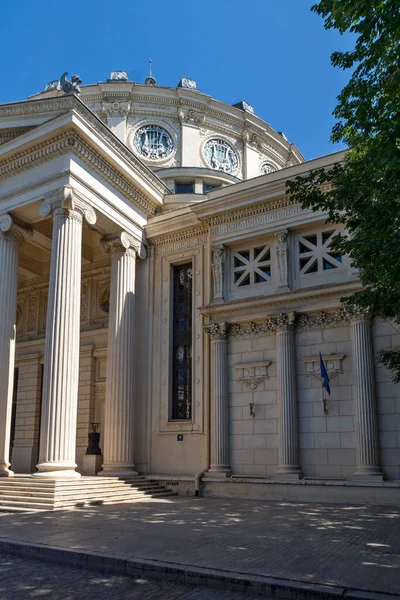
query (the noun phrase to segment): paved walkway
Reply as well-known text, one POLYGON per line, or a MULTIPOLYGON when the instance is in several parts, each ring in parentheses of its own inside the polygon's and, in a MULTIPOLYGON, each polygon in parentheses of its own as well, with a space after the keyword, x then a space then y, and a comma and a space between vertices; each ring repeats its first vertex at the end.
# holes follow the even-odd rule
POLYGON ((90 570, 78 567, 62 565, 51 565, 46 562, 8 555, 0 555, 0 600, 27 600, 40 598, 44 600, 110 600, 115 599, 124 600, 260 600, 261 597, 223 590, 212 590, 208 588, 179 584, 169 581, 157 581, 142 577, 134 578, 128 575, 122 575, 90 570))
POLYGON ((303 582, 400 595, 400 508, 255 501, 234 499, 194 498, 176 498, 129 504, 101 506, 82 510, 25 514, 0 514, 0 539, 14 540, 88 552, 100 552, 108 555, 136 559, 148 559, 189 566, 303 582))

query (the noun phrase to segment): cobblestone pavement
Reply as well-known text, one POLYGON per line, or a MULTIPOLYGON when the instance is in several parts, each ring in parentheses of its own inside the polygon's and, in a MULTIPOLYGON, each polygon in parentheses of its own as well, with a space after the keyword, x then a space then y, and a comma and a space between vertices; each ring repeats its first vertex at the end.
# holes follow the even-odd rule
POLYGON ((44 544, 55 547, 81 550, 87 552, 102 552, 110 555, 163 561, 188 566, 194 566, 291 580, 400 594, 400 508, 385 506, 358 506, 211 498, 176 498, 136 503, 87 508, 81 510, 30 514, 0 514, 0 538, 44 544))
POLYGON ((171 582, 135 578, 127 575, 118 575, 84 568, 47 563, 32 559, 0 554, 0 600, 28 600, 32 598, 42 598, 46 600, 86 600, 94 598, 98 600, 110 600, 114 598, 121 600, 162 600, 260 600, 260 596, 256 596, 234 592, 178 584, 171 582))

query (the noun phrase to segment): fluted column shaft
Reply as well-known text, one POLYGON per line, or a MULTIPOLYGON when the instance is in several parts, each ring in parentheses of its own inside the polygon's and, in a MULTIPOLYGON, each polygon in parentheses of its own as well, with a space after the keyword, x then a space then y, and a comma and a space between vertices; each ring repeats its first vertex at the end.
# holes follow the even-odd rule
POLYGON ((380 465, 378 427, 373 353, 371 323, 367 316, 361 316, 352 320, 352 337, 355 383, 356 428, 357 436, 356 461, 357 462, 355 476, 359 478, 375 478, 382 479, 382 473, 380 465))
POLYGON ((134 350, 135 290, 135 272, 136 252, 131 248, 110 244, 112 255, 108 346, 103 453, 104 458, 102 475, 124 477, 138 475, 134 470, 133 455, 134 427, 134 367, 135 361, 134 350))
POLYGON ((277 358, 278 380, 278 400, 280 407, 279 432, 279 462, 277 475, 282 477, 297 478, 301 477, 301 471, 299 463, 298 436, 297 407, 296 378, 295 351, 295 334, 294 327, 289 324, 287 326, 277 327, 277 358))
POLYGON ((14 377, 15 347, 17 300, 17 272, 20 240, 15 234, 0 232, 0 385, 0 476, 9 476, 14 474, 10 469, 9 457, 12 404, 14 377))
POLYGON ((211 388, 210 429, 211 433, 210 456, 210 467, 208 472, 211 474, 215 473, 225 477, 231 475, 231 470, 229 458, 229 425, 228 392, 228 372, 227 349, 227 327, 225 323, 214 323, 205 327, 205 331, 211 336, 211 361, 210 378, 211 388))
POLYGON ((42 409, 38 471, 34 476, 59 477, 77 477, 75 457, 79 364, 80 330, 81 247, 82 241, 82 215, 77 211, 62 207, 54 209, 53 220, 53 230, 45 345, 42 409))

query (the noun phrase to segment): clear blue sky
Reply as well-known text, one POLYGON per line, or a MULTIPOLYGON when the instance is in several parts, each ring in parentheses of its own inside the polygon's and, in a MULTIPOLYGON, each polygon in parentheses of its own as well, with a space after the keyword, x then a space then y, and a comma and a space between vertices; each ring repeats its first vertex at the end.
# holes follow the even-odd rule
POLYGON ((329 142, 333 119, 331 115, 338 94, 348 80, 348 74, 330 67, 330 53, 335 50, 349 48, 352 42, 351 37, 325 31, 322 19, 309 11, 314 0, 220 0, 216 3, 187 0, 150 0, 142 2, 131 0, 2 0, 0 19, 0 46, 1 66, 0 103, 18 101, 43 89, 48 81, 56 79, 65 71, 78 74, 85 84, 106 80, 112 70, 127 70, 132 81, 142 82, 148 73, 148 58, 153 58, 153 72, 158 84, 175 87, 181 77, 194 78, 201 91, 229 104, 243 100, 253 105, 256 113, 298 146, 307 159, 341 149, 329 142))

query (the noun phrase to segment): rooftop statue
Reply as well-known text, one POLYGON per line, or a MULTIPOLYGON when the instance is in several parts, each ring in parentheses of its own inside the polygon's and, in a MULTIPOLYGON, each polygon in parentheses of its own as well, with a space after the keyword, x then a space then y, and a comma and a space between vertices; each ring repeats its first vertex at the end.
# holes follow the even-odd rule
POLYGON ((68 72, 65 72, 61 77, 59 81, 60 90, 68 94, 79 94, 81 90, 80 91, 79 84, 83 82, 77 75, 73 75, 70 82, 67 79, 68 72))

